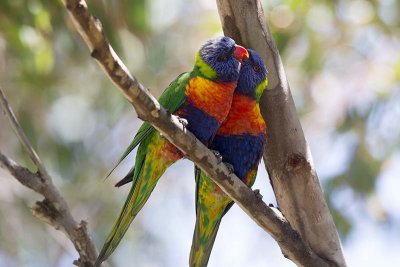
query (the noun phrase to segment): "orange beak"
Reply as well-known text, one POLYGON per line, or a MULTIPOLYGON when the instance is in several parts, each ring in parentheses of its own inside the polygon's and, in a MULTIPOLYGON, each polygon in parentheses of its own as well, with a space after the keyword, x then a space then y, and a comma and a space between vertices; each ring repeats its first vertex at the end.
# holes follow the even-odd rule
POLYGON ((233 54, 236 59, 240 62, 243 63, 247 61, 249 57, 249 54, 247 50, 243 47, 239 45, 235 45, 234 53, 233 54))

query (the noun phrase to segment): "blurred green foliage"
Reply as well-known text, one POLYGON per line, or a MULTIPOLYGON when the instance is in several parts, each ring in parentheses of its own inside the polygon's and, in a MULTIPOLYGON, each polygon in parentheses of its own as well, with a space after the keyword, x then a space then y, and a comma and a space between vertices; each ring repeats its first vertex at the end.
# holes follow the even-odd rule
MULTIPOLYGON (((400 2, 392 0, 370 1, 310 1, 277 0, 263 2, 269 25, 281 53, 295 100, 332 213, 344 241, 357 226, 358 215, 347 210, 354 200, 364 216, 374 223, 400 226, 400 219, 387 205, 388 196, 381 186, 390 173, 393 160, 398 158, 400 139, 399 109, 400 85, 400 18, 400 2)), ((86 47, 77 33, 60 1, 40 0, 0 1, 0 78, 1 84, 26 133, 56 180, 57 185, 65 196, 78 218, 88 218, 97 245, 101 242, 117 214, 124 195, 109 191, 114 181, 100 187, 102 179, 132 137, 140 122, 135 119, 131 108, 91 58, 86 47)), ((87 1, 92 13, 101 20, 107 37, 132 72, 157 96, 178 74, 191 68, 195 52, 203 41, 222 33, 214 1, 113 0, 109 1, 87 1)), ((11 179, 1 177, 3 188, 0 195, 0 266, 61 266, 64 250, 73 251, 68 242, 32 217, 27 209, 37 197, 11 179), (22 232, 9 236, 9 232, 24 228, 21 222, 28 225, 31 236, 28 240, 22 232), (29 254, 49 250, 37 257, 39 265, 29 263, 29 254), (58 247, 50 248, 56 239, 58 247)), ((0 116, 0 149, 22 164, 35 170, 9 128, 6 119, 0 116)), ((127 238, 151 244, 149 230, 144 226, 127 238)), ((116 172, 116 177, 124 174, 116 172)))

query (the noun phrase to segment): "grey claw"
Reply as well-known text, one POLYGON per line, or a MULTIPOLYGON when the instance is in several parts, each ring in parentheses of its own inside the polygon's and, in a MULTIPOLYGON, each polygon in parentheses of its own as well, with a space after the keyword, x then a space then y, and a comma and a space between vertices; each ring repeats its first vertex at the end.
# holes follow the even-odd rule
POLYGON ((231 164, 224 162, 225 165, 231 174, 232 173, 234 172, 234 166, 231 164))
POLYGON ((260 194, 260 190, 258 189, 257 189, 253 190, 253 191, 255 195, 258 200, 262 200, 263 196, 260 194))
POLYGON ((186 119, 179 117, 178 116, 178 121, 182 124, 184 129, 185 129, 188 124, 188 121, 186 119))
POLYGON ((222 161, 222 157, 220 153, 218 152, 220 151, 215 150, 211 150, 212 153, 217 157, 218 161, 218 163, 221 163, 222 161))

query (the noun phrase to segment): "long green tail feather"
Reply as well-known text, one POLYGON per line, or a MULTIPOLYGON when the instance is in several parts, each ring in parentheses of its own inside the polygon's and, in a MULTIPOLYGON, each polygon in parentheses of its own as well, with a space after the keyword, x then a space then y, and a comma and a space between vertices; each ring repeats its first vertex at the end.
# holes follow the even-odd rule
MULTIPOLYGON (((98 266, 103 261, 107 259, 116 248, 120 242, 133 220, 149 198, 160 177, 164 172, 177 159, 171 159, 166 161, 155 158, 150 147, 150 144, 154 144, 161 140, 161 142, 167 142, 166 140, 161 138, 156 131, 147 138, 142 141, 138 148, 133 175, 131 178, 132 182, 132 186, 121 212, 116 222, 107 238, 98 258, 96 262, 98 266)), ((162 149, 159 142, 156 149, 162 149)))
POLYGON ((210 233, 206 234, 206 229, 204 229, 203 219, 198 215, 197 217, 190 254, 189 265, 191 267, 206 267, 208 263, 210 256, 220 224, 223 215, 217 219, 213 222, 207 222, 212 224, 210 233))
POLYGON ((131 189, 126 200, 119 216, 110 233, 107 238, 99 255, 94 266, 98 266, 111 255, 118 245, 129 227, 131 223, 145 202, 137 203, 137 199, 138 193, 136 189, 140 184, 142 182, 139 178, 142 172, 143 166, 145 162, 146 158, 146 147, 151 138, 146 138, 139 148, 137 154, 135 165, 136 172, 133 173, 132 179, 133 181, 131 189))
POLYGON ((218 206, 211 206, 204 202, 199 195, 200 190, 202 190, 205 183, 214 183, 196 165, 195 169, 196 191, 196 223, 192 243, 189 262, 189 267, 203 267, 207 266, 219 227, 222 218, 233 204, 233 202, 226 196, 225 201, 221 199, 218 206), (212 211, 213 207, 219 210, 219 214, 216 214, 216 210, 212 211), (217 215, 212 218, 211 214, 217 215))
POLYGON ((137 196, 136 187, 141 181, 137 179, 135 181, 132 185, 132 187, 126 200, 119 216, 110 233, 107 238, 99 255, 94 266, 98 266, 110 256, 119 244, 134 218, 145 202, 144 200, 143 204, 137 206, 133 196, 137 196))

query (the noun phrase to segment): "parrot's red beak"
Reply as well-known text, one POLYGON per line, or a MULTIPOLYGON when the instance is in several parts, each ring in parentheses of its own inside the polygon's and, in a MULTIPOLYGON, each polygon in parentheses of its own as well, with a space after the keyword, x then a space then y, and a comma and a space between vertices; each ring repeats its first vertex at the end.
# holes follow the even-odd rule
POLYGON ((247 50, 243 47, 239 45, 235 45, 234 51, 233 54, 234 56, 239 62, 243 63, 247 61, 249 57, 249 54, 247 50))

